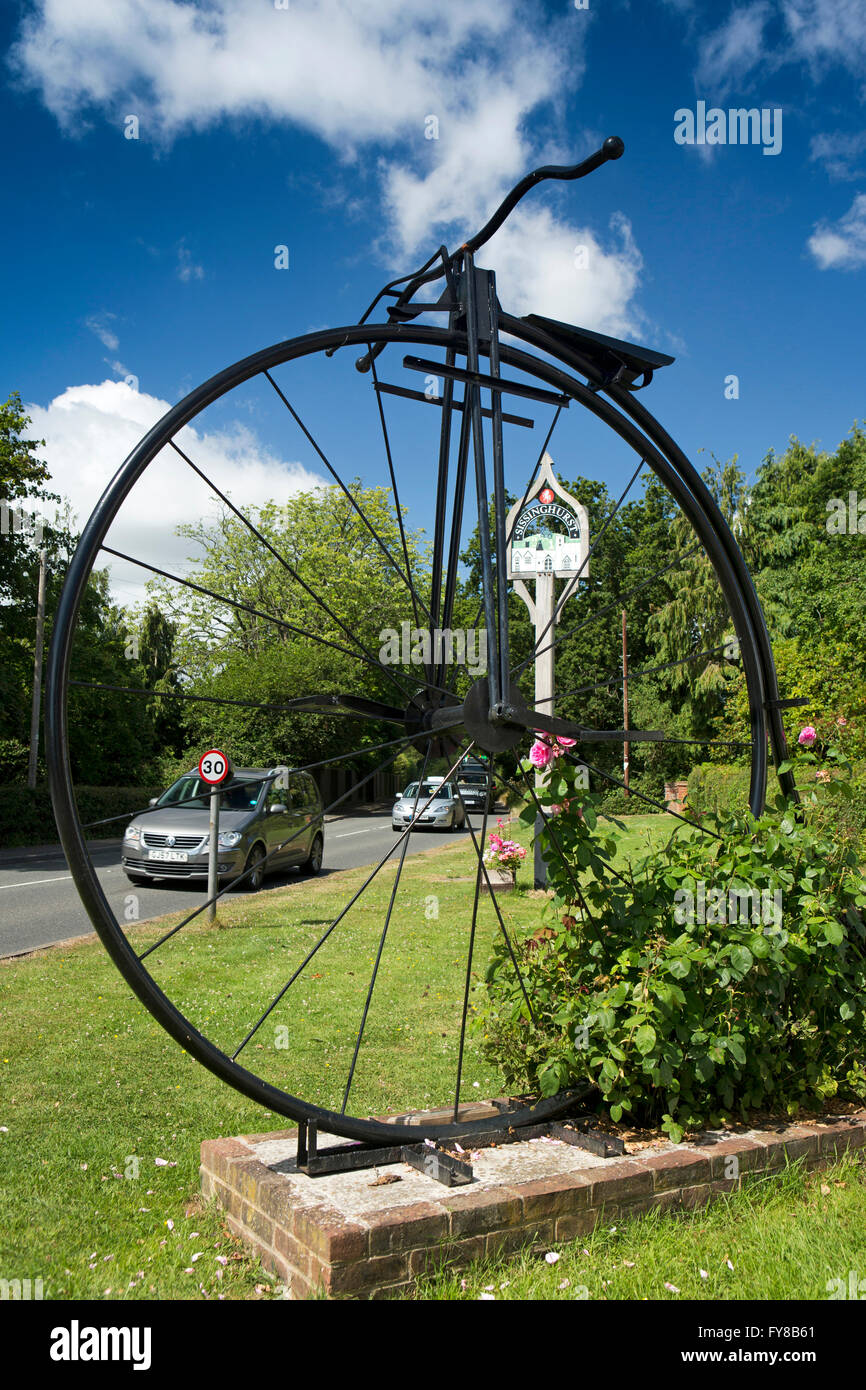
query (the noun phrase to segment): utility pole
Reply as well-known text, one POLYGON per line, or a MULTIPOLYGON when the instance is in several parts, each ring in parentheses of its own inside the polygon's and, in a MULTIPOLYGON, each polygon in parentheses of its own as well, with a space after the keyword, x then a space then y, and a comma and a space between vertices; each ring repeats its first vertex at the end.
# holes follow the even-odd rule
MULTIPOLYGON (((622 653, 623 675, 623 728, 627 733, 629 729, 628 678, 627 633, 626 624, 626 610, 622 609, 622 653)), ((623 778, 625 785, 625 795, 629 796, 629 758, 630 746, 628 740, 624 744, 623 778)))
POLYGON ((34 790, 36 786, 40 715, 45 603, 47 551, 43 548, 39 554, 39 570, 33 686, 29 761, 28 770, 28 787, 34 790))

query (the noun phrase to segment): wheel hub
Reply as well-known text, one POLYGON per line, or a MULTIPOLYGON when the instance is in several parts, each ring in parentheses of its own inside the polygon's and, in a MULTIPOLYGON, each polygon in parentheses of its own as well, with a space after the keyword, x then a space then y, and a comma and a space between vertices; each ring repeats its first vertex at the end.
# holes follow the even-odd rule
POLYGON ((508 698, 491 708, 488 679, 482 676, 471 687, 464 702, 464 722, 466 730, 475 743, 487 751, 494 753, 507 751, 517 746, 526 735, 526 728, 508 721, 517 712, 528 715, 530 710, 519 689, 514 684, 509 687, 508 698))

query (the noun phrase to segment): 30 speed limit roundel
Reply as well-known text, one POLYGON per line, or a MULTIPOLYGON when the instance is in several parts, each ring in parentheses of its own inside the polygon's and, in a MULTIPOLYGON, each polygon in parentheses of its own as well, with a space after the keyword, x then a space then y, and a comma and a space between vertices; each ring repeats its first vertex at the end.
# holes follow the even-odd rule
POLYGON ((219 785, 232 775, 232 766, 230 761, 224 753, 216 749, 211 749, 203 754, 199 762, 199 775, 206 784, 213 786, 219 785))

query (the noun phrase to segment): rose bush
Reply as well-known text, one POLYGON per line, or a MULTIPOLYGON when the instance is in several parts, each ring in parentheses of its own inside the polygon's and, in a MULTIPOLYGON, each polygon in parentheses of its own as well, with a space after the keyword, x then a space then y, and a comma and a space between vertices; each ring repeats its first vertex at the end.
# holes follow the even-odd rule
MULTIPOLYGON (((700 829, 675 822, 666 844, 626 866, 613 863, 623 826, 598 817, 599 798, 581 789, 569 756, 556 760, 538 799, 561 808, 541 835, 553 895, 542 927, 514 947, 534 1011, 532 1019, 504 941, 495 946, 475 1015, 487 1057, 501 1065, 511 1088, 548 1094, 587 1081, 594 1082, 610 1118, 658 1124, 677 1142, 686 1128, 718 1123, 759 1106, 796 1112, 832 1097, 866 1098, 866 886, 855 849, 835 838, 820 811, 827 788, 815 780, 806 806, 788 805, 780 794, 762 817, 704 814, 700 829), (682 904, 690 897, 695 909, 683 916, 682 904)), ((535 807, 522 811, 524 823, 534 823, 535 807)))

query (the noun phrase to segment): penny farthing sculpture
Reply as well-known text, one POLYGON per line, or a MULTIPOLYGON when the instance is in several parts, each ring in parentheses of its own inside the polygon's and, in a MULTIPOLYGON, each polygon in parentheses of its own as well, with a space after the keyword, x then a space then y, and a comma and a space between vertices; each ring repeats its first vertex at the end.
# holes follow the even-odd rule
MULTIPOLYGON (((504 932, 519 974, 520 940, 505 899, 482 893, 488 813, 469 821, 476 862, 460 909, 448 908, 448 927, 462 914, 458 946, 399 893, 408 844, 425 804, 338 908, 281 935, 278 927, 238 964, 237 932, 206 930, 204 903, 162 931, 118 922, 99 883, 78 812, 69 758, 67 705, 82 694, 74 666, 79 612, 92 569, 109 556, 217 604, 224 641, 236 621, 269 624, 285 641, 335 649, 357 679, 344 691, 287 690, 281 708, 310 723, 343 720, 345 754, 302 764, 310 773, 367 759, 357 785, 369 784, 407 748, 417 749, 422 770, 443 757, 449 774, 467 753, 524 755, 536 729, 577 738, 575 752, 604 786, 621 784, 602 756, 626 740, 614 704, 600 717, 599 692, 616 693, 609 668, 585 670, 577 692, 560 698, 571 718, 533 709, 529 695, 534 652, 515 662, 509 637, 506 516, 514 496, 528 498, 548 447, 563 467, 588 455, 599 435, 612 430, 629 482, 594 537, 588 554, 599 556, 616 516, 643 477, 655 477, 675 518, 667 563, 622 590, 613 605, 592 605, 589 583, 582 625, 613 623, 639 592, 650 602, 676 592, 689 564, 699 563, 712 631, 697 612, 682 624, 682 647, 668 666, 701 669, 735 633, 748 694, 749 724, 731 735, 750 765, 749 806, 757 814, 764 806, 770 761, 784 760, 785 743, 771 649, 758 598, 734 538, 699 473, 636 396, 671 357, 535 314, 513 316, 498 301, 494 273, 476 264, 476 255, 530 188, 546 179, 578 180, 624 152, 615 136, 580 165, 538 168, 515 187, 481 231, 451 252, 442 246, 419 270, 385 285, 359 323, 310 333, 258 351, 213 376, 167 412, 118 468, 82 534, 64 586, 51 646, 46 719, 50 781, 57 824, 81 898, 115 964, 150 1013, 179 1044, 225 1082, 272 1111, 355 1140, 392 1143, 408 1136, 405 1122, 378 1118, 394 1098, 376 1087, 388 1057, 419 1050, 422 1091, 399 1102, 451 1110, 412 1127, 411 1137, 444 1138, 503 1124, 466 1117, 460 1106, 478 1095, 477 1042, 468 1024, 472 980, 484 972, 486 946, 504 932), (374 613, 363 631, 341 619, 340 569, 306 580, 243 503, 216 486, 195 447, 256 390, 283 416, 289 456, 319 473, 393 586, 404 593, 411 627, 433 633, 454 627, 461 548, 481 517, 477 624, 487 630, 487 674, 474 676, 431 655, 423 666, 382 664, 374 613), (304 614, 275 613, 206 582, 195 570, 179 573, 113 544, 113 524, 141 488, 165 487, 169 469, 200 486, 199 517, 211 499, 304 600, 304 614), (396 1020, 388 982, 389 943, 411 923, 419 966, 412 1018, 396 1020), (423 556, 405 527, 402 495, 421 478, 429 484, 433 535, 423 556), (189 942, 205 942, 221 985, 200 990, 187 965, 189 942), (424 985, 442 1000, 451 994, 448 1028, 424 1029, 424 985), (394 526, 386 539, 367 501, 372 485, 389 488, 394 526), (381 918, 358 922, 370 884, 392 883, 381 918), (283 1025, 284 1046, 273 1046, 274 1029, 283 1025), (386 301, 384 322, 372 317, 386 301)), ((506 1120, 516 1130, 566 1112, 572 1096, 515 1101, 506 1120)), ((629 742, 684 742, 663 729, 631 728, 629 742)), ((577 625, 569 618, 537 641, 559 645, 577 625)), ((244 704, 275 706, 250 688, 244 704)), ((664 805, 633 791, 640 809, 664 805)), ((325 806, 326 815, 341 813, 343 794, 325 806)))

